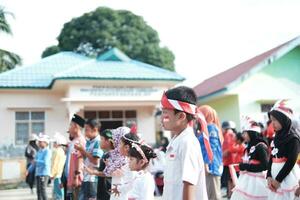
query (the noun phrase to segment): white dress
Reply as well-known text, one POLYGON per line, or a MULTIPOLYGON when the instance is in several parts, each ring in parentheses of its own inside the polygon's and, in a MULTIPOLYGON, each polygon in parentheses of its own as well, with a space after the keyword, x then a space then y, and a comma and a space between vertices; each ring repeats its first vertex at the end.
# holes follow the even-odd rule
MULTIPOLYGON (((266 200, 268 199, 268 190, 267 186, 266 173, 265 171, 261 172, 240 171, 240 175, 237 181, 237 183, 233 191, 231 198, 231 200, 266 200)), ((243 158, 243 162, 245 163, 256 164, 261 161, 255 160, 250 160, 249 162, 249 157, 246 152, 243 158)), ((255 146, 253 146, 250 150, 251 153, 255 151, 255 146)))
MULTIPOLYGON (((280 185, 280 186, 276 192, 272 192, 270 189, 268 195, 268 200, 292 200, 296 199, 294 194, 296 189, 298 186, 298 182, 300 178, 300 172, 299 165, 295 164, 295 165, 289 174, 283 180, 280 185)), ((272 177, 276 177, 282 168, 284 166, 285 162, 281 162, 277 163, 273 161, 272 165, 271 170, 272 177)))
POLYGON ((133 199, 136 200, 154 200, 154 193, 155 187, 154 178, 151 174, 150 172, 140 171, 137 175, 134 181, 132 190, 130 192, 128 196, 129 196, 129 200, 133 199))

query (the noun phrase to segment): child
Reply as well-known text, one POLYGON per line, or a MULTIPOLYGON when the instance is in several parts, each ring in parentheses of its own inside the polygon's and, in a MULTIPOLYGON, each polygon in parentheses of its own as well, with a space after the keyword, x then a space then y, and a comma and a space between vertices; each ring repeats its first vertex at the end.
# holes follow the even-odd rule
POLYGON ((48 146, 49 144, 49 136, 44 134, 40 134, 38 140, 39 151, 37 153, 35 161, 36 169, 37 190, 37 194, 38 200, 47 200, 47 194, 46 189, 48 182, 50 174, 51 162, 51 152, 48 146))
MULTIPOLYGON (((100 126, 100 124, 94 119, 88 119, 85 123, 85 135, 87 139, 86 146, 85 148, 83 147, 79 144, 75 144, 75 149, 79 151, 83 155, 84 159, 84 165, 91 168, 95 168, 98 167, 99 163, 99 158, 102 156, 103 152, 100 148, 100 138, 98 130, 99 130, 100 126)), ((83 178, 83 182, 81 186, 79 197, 80 200, 96 200, 97 192, 97 180, 95 175, 92 175, 84 171, 83 173, 84 177, 83 178)))
POLYGON ((230 149, 229 147, 229 152, 232 154, 234 166, 235 172, 236 170, 237 177, 239 176, 239 172, 240 170, 238 166, 238 164, 242 162, 242 158, 244 154, 245 150, 246 146, 245 148, 244 139, 242 133, 238 132, 236 135, 236 140, 234 144, 230 149))
POLYGON ((275 133, 274 141, 271 143, 272 153, 268 169, 267 177, 269 190, 268 197, 269 200, 287 200, 294 199, 295 195, 295 190, 297 186, 300 175, 299 166, 296 165, 297 157, 300 151, 300 139, 299 132, 294 127, 292 123, 293 115, 292 109, 287 106, 287 100, 281 100, 275 104, 269 113, 270 118, 272 122, 275 133))
POLYGON ((54 179, 53 190, 53 199, 56 200, 63 200, 64 198, 64 190, 62 186, 61 188, 61 178, 64 166, 66 160, 66 156, 65 154, 67 142, 63 135, 59 134, 61 133, 56 133, 54 136, 54 147, 52 159, 51 168, 51 179, 54 179))
MULTIPOLYGON (((205 162, 207 166, 208 165, 206 176, 206 182, 208 198, 211 199, 217 200, 221 200, 221 188, 220 183, 221 185, 220 178, 223 170, 222 159, 222 147, 223 137, 219 120, 216 111, 211 107, 207 105, 203 105, 205 106, 200 106, 199 109, 203 114, 207 123, 207 127, 209 138, 209 142, 212 150, 213 158, 210 162, 207 158, 205 162)), ((204 157, 208 157, 205 149, 205 147, 202 152, 204 155, 205 153, 204 157)))
POLYGON ((226 121, 222 123, 222 129, 224 137, 224 142, 222 146, 223 158, 223 167, 224 165, 223 173, 221 179, 222 185, 227 187, 227 198, 229 198, 231 197, 233 186, 234 188, 233 183, 230 174, 229 165, 234 164, 234 161, 232 153, 231 154, 230 149, 234 144, 236 140, 236 132, 235 128, 236 126, 234 122, 230 121, 226 121))
POLYGON ((164 129, 170 131, 173 136, 167 149, 166 156, 166 167, 164 173, 164 187, 163 200, 196 199, 206 200, 207 198, 205 179, 205 173, 203 160, 199 142, 196 137, 191 126, 195 115, 197 98, 194 92, 191 88, 181 86, 169 90, 164 93, 161 101, 162 109, 162 124, 164 129))
MULTIPOLYGON (((105 168, 106 167, 105 162, 110 156, 110 152, 114 149, 114 144, 111 130, 106 129, 100 133, 101 142, 100 145, 101 149, 105 151, 100 161, 99 167, 98 171, 103 171, 105 168)), ((111 181, 111 177, 103 177, 99 176, 98 178, 97 195, 97 200, 109 200, 110 198, 111 181)))
POLYGON ((243 136, 246 143, 247 141, 247 147, 243 158, 243 162, 239 164, 240 174, 239 178, 231 196, 231 200, 253 200, 257 199, 266 200, 267 198, 267 192, 266 184, 265 173, 262 173, 267 169, 268 161, 268 150, 267 141, 263 139, 261 133, 261 129, 258 123, 247 117, 245 120, 245 125, 243 128, 243 136))
POLYGON ((134 180, 133 187, 129 195, 129 199, 138 200, 153 200, 154 198, 154 192, 155 188, 154 179, 150 172, 147 170, 148 166, 151 159, 156 158, 156 154, 154 152, 152 148, 147 145, 144 145, 133 143, 131 148, 129 152, 129 167, 131 171, 137 171, 138 173, 137 177, 134 180))

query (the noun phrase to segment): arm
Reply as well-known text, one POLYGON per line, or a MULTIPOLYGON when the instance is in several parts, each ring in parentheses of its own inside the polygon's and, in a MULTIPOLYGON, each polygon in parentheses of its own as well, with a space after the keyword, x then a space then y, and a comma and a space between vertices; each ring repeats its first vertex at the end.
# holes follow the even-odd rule
POLYGON ((194 199, 195 195, 195 186, 188 182, 184 181, 183 184, 184 184, 183 187, 183 198, 181 199, 186 200, 194 200, 195 198, 194 199))
POLYGON ((296 139, 294 139, 287 145, 288 149, 288 154, 286 163, 284 165, 278 174, 275 179, 279 182, 281 183, 285 178, 291 171, 295 164, 297 160, 298 154, 300 150, 300 145, 298 140, 296 139))
POLYGON ((56 153, 53 153, 53 159, 51 165, 52 163, 50 177, 56 177, 58 175, 58 171, 59 157, 58 152, 54 152, 56 153))

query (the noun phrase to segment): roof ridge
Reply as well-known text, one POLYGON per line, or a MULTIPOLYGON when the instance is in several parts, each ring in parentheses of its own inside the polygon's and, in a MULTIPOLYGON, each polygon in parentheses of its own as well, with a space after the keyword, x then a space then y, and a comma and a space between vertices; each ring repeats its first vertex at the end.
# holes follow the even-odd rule
POLYGON ((81 67, 91 63, 96 62, 96 60, 91 58, 89 59, 91 60, 87 60, 82 62, 77 65, 73 66, 75 67, 70 67, 69 69, 59 72, 53 75, 53 77, 54 79, 59 78, 64 74, 78 69, 81 68, 81 67))

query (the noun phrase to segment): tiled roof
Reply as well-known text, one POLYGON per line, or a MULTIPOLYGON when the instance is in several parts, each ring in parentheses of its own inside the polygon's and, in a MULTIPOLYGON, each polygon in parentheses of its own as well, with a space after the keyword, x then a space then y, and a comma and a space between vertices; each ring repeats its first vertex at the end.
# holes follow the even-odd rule
POLYGON ((43 59, 39 62, 35 64, 14 69, 0 74, 0 88, 50 88, 55 80, 70 79, 83 80, 87 79, 104 80, 148 80, 171 81, 182 81, 185 79, 175 72, 169 71, 155 66, 132 60, 120 51, 114 48, 101 55, 98 59, 89 58, 73 52, 61 52, 43 59))
MULTIPOLYGON (((270 62, 265 62, 276 54, 281 50, 287 46, 294 48, 295 46, 299 45, 299 38, 296 38, 270 50, 259 55, 234 67, 227 70, 210 78, 205 80, 201 83, 194 87, 194 90, 199 98, 202 98, 223 90, 227 88, 227 86, 240 78, 245 74, 252 70, 264 62, 266 63, 265 67, 270 62)), ((275 60, 279 58, 279 56, 275 56, 275 60)))

